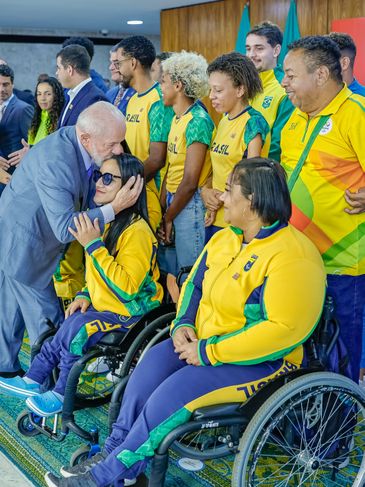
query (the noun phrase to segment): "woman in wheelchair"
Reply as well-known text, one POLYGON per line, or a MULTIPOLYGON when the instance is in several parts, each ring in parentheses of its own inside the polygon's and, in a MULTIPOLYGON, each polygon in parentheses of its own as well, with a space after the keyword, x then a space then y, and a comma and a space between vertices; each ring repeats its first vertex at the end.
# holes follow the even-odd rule
MULTIPOLYGON (((6 394, 26 398, 27 406, 35 413, 42 416, 50 416, 62 410, 63 397, 68 374, 74 362, 92 346, 97 343, 106 332, 117 329, 127 331, 143 314, 160 305, 163 295, 162 286, 158 283, 159 271, 156 263, 157 241, 148 223, 145 186, 142 191, 135 205, 120 212, 112 223, 101 234, 97 218, 93 223, 86 215, 81 214, 75 220, 76 231, 69 230, 85 249, 86 261, 86 287, 79 293, 66 311, 66 319, 51 341, 45 343, 23 378, 1 379, 0 390, 6 394), (41 386, 57 365, 61 372, 53 390, 41 394, 41 386)), ((125 153, 119 157, 115 156, 105 161, 100 170, 93 171, 96 184, 95 203, 100 205, 110 203, 122 186, 133 176, 143 175, 143 164, 136 158, 125 153)))
POLYGON ((171 326, 171 338, 151 348, 133 372, 126 388, 118 418, 102 452, 74 467, 61 467, 62 479, 50 473, 45 475, 48 486, 98 486, 123 485, 123 481, 135 477, 142 471, 164 437, 175 427, 189 420, 192 411, 200 407, 229 402, 243 402, 256 388, 283 372, 301 367, 304 359, 302 344, 314 330, 321 314, 325 292, 325 275, 322 261, 316 248, 307 238, 288 223, 291 213, 291 204, 284 171, 277 162, 260 158, 255 158, 237 163, 227 182, 226 190, 221 197, 224 205, 225 217, 230 226, 215 234, 204 249, 183 286, 176 317, 171 326))

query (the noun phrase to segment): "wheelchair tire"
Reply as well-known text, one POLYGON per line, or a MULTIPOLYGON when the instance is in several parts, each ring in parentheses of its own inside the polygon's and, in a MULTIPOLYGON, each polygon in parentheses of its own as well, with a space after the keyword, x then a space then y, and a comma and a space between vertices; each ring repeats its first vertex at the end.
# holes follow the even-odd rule
POLYGON ((77 449, 72 455, 70 461, 70 466, 73 467, 80 464, 89 458, 89 453, 91 448, 90 445, 83 445, 77 449))
POLYGON ((119 378, 123 378, 129 375, 137 364, 139 360, 143 359, 143 354, 150 348, 164 339, 168 338, 169 326, 177 314, 174 312, 170 312, 153 320, 144 330, 142 330, 129 348, 124 358, 120 372, 119 378))
POLYGON ((18 416, 16 420, 16 425, 19 432, 23 435, 27 437, 33 437, 38 435, 42 433, 41 432, 33 426, 29 420, 29 412, 28 410, 26 411, 22 411, 18 416))
POLYGON ((317 485, 340 485, 358 487, 365 486, 365 453, 363 449, 365 442, 365 393, 358 385, 344 376, 327 372, 310 373, 291 381, 282 387, 263 403, 251 420, 240 440, 238 453, 235 458, 232 477, 232 487, 272 486, 305 487, 317 485))

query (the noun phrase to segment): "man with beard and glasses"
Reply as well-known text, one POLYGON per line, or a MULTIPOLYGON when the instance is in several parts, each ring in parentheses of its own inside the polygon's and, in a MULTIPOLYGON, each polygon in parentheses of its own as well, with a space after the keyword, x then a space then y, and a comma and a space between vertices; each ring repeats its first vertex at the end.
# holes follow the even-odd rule
POLYGON ((22 373, 18 358, 25 327, 31 343, 46 329, 45 318, 49 318, 58 325, 62 319, 62 314, 52 281, 52 276, 67 244, 74 239, 68 229, 74 228, 74 219, 82 212, 86 212, 93 222, 97 217, 103 232, 104 225, 112 221, 117 213, 134 204, 142 188, 142 178, 130 178, 110 204, 95 208, 93 202, 94 184, 92 180, 93 165, 100 166, 104 160, 124 152, 121 143, 124 139, 126 130, 124 117, 119 110, 108 102, 97 102, 82 112, 75 126, 63 127, 34 146, 26 155, 2 195, 0 203, 0 308, 0 377, 11 377, 22 373))
POLYGON ((129 101, 126 114, 126 141, 132 153, 144 163, 144 172, 147 184, 147 197, 148 213, 151 225, 155 231, 158 226, 162 217, 159 195, 162 181, 160 171, 165 165, 167 146, 167 141, 172 119, 174 114, 171 107, 165 107, 162 98, 161 90, 159 84, 152 79, 151 68, 156 56, 155 48, 149 39, 143 36, 131 36, 120 41, 117 50, 118 60, 115 64, 121 76, 121 82, 125 88, 131 86, 137 91, 129 101))

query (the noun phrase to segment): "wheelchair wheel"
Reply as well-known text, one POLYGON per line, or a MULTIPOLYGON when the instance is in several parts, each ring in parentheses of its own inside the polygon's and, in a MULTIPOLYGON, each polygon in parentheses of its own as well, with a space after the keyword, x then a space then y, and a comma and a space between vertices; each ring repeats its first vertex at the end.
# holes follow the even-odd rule
POLYGON ((125 377, 131 373, 137 364, 143 357, 144 354, 154 345, 169 337, 169 326, 177 314, 174 312, 170 312, 153 320, 143 331, 142 330, 129 348, 124 358, 121 369, 120 368, 119 378, 125 377))
POLYGON ((16 420, 16 423, 18 431, 23 435, 27 437, 33 437, 39 435, 41 432, 32 425, 29 419, 29 412, 28 410, 26 411, 22 411, 18 416, 16 420))
POLYGON ((238 454, 235 459, 232 478, 232 487, 274 487, 347 486, 360 487, 365 485, 365 394, 356 384, 346 377, 326 372, 309 374, 291 381, 274 393, 258 410, 247 427, 240 441, 238 454))
POLYGON ((80 464, 89 458, 89 453, 91 448, 90 445, 83 445, 77 449, 72 455, 70 461, 70 466, 73 467, 80 464))

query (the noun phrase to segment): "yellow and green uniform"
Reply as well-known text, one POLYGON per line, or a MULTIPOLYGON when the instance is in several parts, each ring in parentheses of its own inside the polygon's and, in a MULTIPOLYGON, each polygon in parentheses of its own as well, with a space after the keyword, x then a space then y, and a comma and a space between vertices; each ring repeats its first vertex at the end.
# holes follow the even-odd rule
MULTIPOLYGON (((214 134, 210 150, 210 154, 213 174, 212 181, 212 187, 223 192, 229 175, 236 164, 246 156, 249 143, 260 133, 264 143, 269 130, 268 124, 262 115, 249 105, 245 110, 235 117, 231 119, 227 115, 223 116, 214 134)), ((214 225, 222 228, 228 226, 224 219, 224 211, 222 206, 217 212, 214 225)))
MULTIPOLYGON (((115 256, 110 255, 101 238, 92 241, 85 247, 86 261, 86 287, 75 297, 89 299, 96 311, 108 311, 128 317, 145 314, 149 310, 159 306, 163 295, 162 286, 158 283, 159 273, 156 261, 157 241, 146 221, 140 218, 128 226, 119 237, 116 248, 115 256)), ((110 227, 106 226, 104 237, 110 227)))
POLYGON ((175 427, 189 420, 193 411, 200 407, 230 402, 242 403, 268 382, 278 376, 296 369, 302 365, 303 352, 301 344, 313 331, 321 314, 325 288, 325 274, 320 256, 314 245, 303 235, 293 227, 277 223, 270 227, 262 229, 250 243, 242 247, 243 239, 242 232, 228 227, 213 236, 184 284, 172 333, 180 326, 194 327, 198 338, 201 366, 191 366, 176 353, 171 338, 151 348, 135 369, 128 383, 119 416, 104 446, 108 457, 92 469, 92 474, 99 486, 119 479, 136 477, 145 467, 147 458, 152 456, 162 440, 175 427))
MULTIPOLYGON (((214 128, 214 124, 208 113, 198 104, 194 103, 187 113, 178 118, 174 116, 168 138, 167 155, 167 160, 166 165, 168 168, 166 184, 166 189, 171 193, 175 193, 183 178, 184 172, 187 148, 192 144, 196 142, 210 146, 212 135, 214 128)), ((199 187, 204 185, 211 171, 210 154, 208 150, 207 152, 200 176, 198 186, 199 187)))
POLYGON ((282 163, 288 175, 289 183, 292 173, 321 117, 329 117, 315 138, 291 192, 293 211, 291 222, 314 242, 322 256, 327 274, 328 293, 334 300, 335 315, 340 327, 340 335, 350 353, 351 378, 358 382, 361 351, 361 339, 363 324, 363 312, 365 304, 365 213, 349 214, 344 211, 349 205, 344 198, 347 189, 353 192, 365 187, 365 147, 364 143, 365 123, 365 105, 363 96, 353 94, 346 86, 342 89, 323 110, 312 118, 296 108, 282 132, 282 163))
POLYGON ((312 240, 320 251, 328 274, 343 274, 355 276, 365 273, 365 213, 350 215, 343 210, 349 207, 344 197, 346 188, 355 191, 365 187, 365 146, 364 142, 365 124, 365 105, 363 96, 353 94, 346 86, 322 111, 312 118, 296 108, 282 132, 282 162, 289 179, 321 115, 331 116, 314 141, 291 194, 293 209, 292 223, 312 240))
MULTIPOLYGON (((150 149, 150 144, 154 142, 167 142, 168 136, 173 115, 173 111, 171 107, 165 107, 163 103, 161 91, 159 84, 155 83, 151 88, 142 93, 135 93, 131 98, 127 106, 126 121, 127 130, 126 133, 126 140, 132 154, 136 156, 143 162, 149 157, 150 149)), ((147 183, 147 200, 148 210, 151 226, 156 229, 161 219, 161 209, 159 199, 159 194, 161 186, 161 181, 160 172, 158 172, 153 179, 147 183)))
POLYGON ((172 334, 181 326, 193 327, 200 342, 199 350, 201 365, 217 365, 228 363, 245 365, 283 358, 293 363, 300 363, 302 356, 302 344, 312 332, 320 318, 325 292, 325 273, 319 253, 310 240, 292 226, 276 223, 270 227, 263 227, 250 243, 244 245, 242 231, 229 227, 215 234, 208 243, 183 286, 179 301, 177 315, 172 325, 172 334))
POLYGON ((251 101, 251 105, 264 116, 270 127, 270 133, 266 140, 263 151, 263 154, 277 161, 280 161, 280 145, 281 131, 291 114, 294 108, 287 96, 285 91, 281 84, 284 74, 282 68, 279 66, 274 69, 261 72, 259 74, 263 87, 263 92, 256 97, 251 101))

